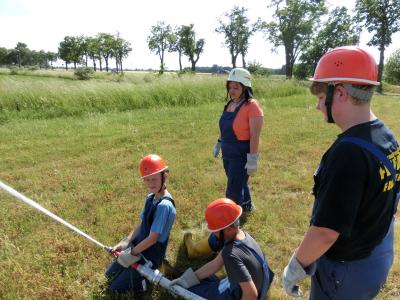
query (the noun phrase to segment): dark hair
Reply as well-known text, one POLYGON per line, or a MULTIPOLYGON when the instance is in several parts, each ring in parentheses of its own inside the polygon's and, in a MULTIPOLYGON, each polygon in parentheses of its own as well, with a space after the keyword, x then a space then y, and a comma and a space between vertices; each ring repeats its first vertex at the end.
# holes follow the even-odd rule
MULTIPOLYGON (((241 86, 243 90, 243 94, 246 101, 248 101, 253 98, 253 92, 251 87, 244 86, 242 83, 238 82, 241 86)), ((229 100, 229 83, 232 81, 228 81, 226 83, 227 97, 229 100)))

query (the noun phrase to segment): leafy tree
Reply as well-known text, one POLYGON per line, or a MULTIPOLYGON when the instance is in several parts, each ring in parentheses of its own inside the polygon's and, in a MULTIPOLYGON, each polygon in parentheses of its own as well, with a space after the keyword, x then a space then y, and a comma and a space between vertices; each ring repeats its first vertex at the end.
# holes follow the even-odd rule
POLYGON ((88 56, 92 61, 93 65, 93 69, 95 72, 97 68, 96 61, 96 60, 101 59, 99 53, 98 55, 100 45, 99 43, 99 39, 94 37, 86 37, 85 39, 85 43, 86 51, 88 56))
POLYGON ((27 46, 25 43, 18 42, 15 48, 16 52, 18 66, 21 67, 21 65, 28 65, 30 61, 31 57, 31 51, 27 46))
POLYGON ((166 24, 162 21, 157 23, 156 25, 151 27, 151 32, 147 39, 148 46, 150 51, 154 52, 159 56, 160 60, 160 73, 161 75, 164 71, 165 66, 164 61, 164 55, 166 50, 170 49, 170 42, 173 38, 172 37, 173 33, 172 32, 171 26, 166 24))
POLYGON ((176 27, 171 35, 168 36, 168 43, 169 45, 168 52, 178 52, 179 67, 179 71, 182 72, 182 57, 183 51, 181 38, 182 34, 181 35, 182 27, 176 27))
POLYGON ((84 58, 85 67, 87 68, 88 66, 89 50, 88 37, 86 37, 82 35, 81 37, 80 35, 81 46, 82 54, 84 58))
POLYGON ((195 72, 195 67, 197 62, 198 62, 200 55, 203 51, 204 46, 205 42, 204 39, 202 39, 196 40, 195 33, 194 28, 193 30, 194 25, 190 24, 189 26, 182 25, 180 33, 180 44, 183 50, 184 55, 188 56, 189 60, 191 63, 191 71, 195 72))
POLYGON ((400 49, 397 49, 389 58, 387 61, 385 68, 385 79, 388 83, 400 85, 400 49))
POLYGON ((272 43, 275 49, 280 46, 284 46, 285 50, 286 66, 286 77, 291 78, 292 76, 293 66, 298 56, 309 44, 315 29, 319 22, 321 15, 325 14, 326 12, 324 1, 320 0, 272 0, 271 6, 275 6, 274 21, 264 25, 268 40, 272 43))
MULTIPOLYGON (((400 0, 357 0, 356 5, 357 19, 367 28, 368 32, 374 32, 374 33, 371 39, 367 44, 371 46, 377 46, 380 52, 380 55, 378 71, 378 81, 381 82, 384 65, 384 56, 385 48, 392 43, 392 34, 400 30, 400 0)), ((380 93, 382 90, 382 84, 377 89, 380 93)))
POLYGON ((109 58, 112 57, 113 53, 113 45, 115 40, 113 36, 113 35, 106 33, 99 33, 98 36, 101 54, 104 59, 106 66, 106 72, 108 72, 109 58))
POLYGON ((115 58, 116 62, 116 67, 117 73, 120 68, 121 74, 123 71, 122 64, 122 60, 127 57, 132 50, 131 45, 129 42, 121 38, 118 33, 113 46, 113 57, 115 58))
POLYGON ((297 66, 295 76, 296 78, 303 79, 312 75, 320 58, 329 50, 339 46, 352 45, 357 44, 359 40, 357 29, 353 18, 348 13, 347 8, 343 7, 336 7, 330 12, 328 20, 321 26, 322 29, 317 33, 316 37, 312 39, 310 46, 304 50, 300 57, 302 63, 297 66))
POLYGON ((51 67, 52 69, 53 67, 53 62, 56 62, 58 58, 58 53, 56 53, 48 51, 46 54, 47 58, 47 60, 49 63, 51 67))
POLYGON ((46 52, 43 50, 39 50, 41 51, 33 51, 31 52, 32 56, 32 65, 36 65, 40 67, 38 68, 48 68, 49 66, 49 65, 46 52))
POLYGON ((8 64, 8 56, 9 52, 8 49, 4 48, 5 47, 0 47, 0 65, 3 65, 8 64))
POLYGON ((60 42, 59 47, 59 57, 63 60, 64 60, 66 65, 66 69, 68 69, 68 63, 74 62, 74 69, 76 69, 77 64, 81 63, 82 59, 83 50, 82 49, 82 38, 80 37, 70 36, 66 36, 62 42, 60 42))
POLYGON ((18 65, 20 60, 19 59, 19 53, 15 48, 13 49, 9 49, 7 55, 6 60, 7 64, 16 65, 18 65))
POLYGON ((243 67, 246 67, 245 57, 247 53, 249 45, 249 38, 256 32, 261 29, 262 20, 258 20, 255 24, 249 24, 249 19, 245 15, 247 9, 235 6, 230 12, 226 12, 224 16, 229 20, 225 22, 221 19, 218 20, 220 26, 215 29, 217 33, 223 33, 225 36, 225 44, 228 48, 231 56, 232 67, 236 67, 236 61, 239 54, 243 55, 242 56, 242 63, 243 67))

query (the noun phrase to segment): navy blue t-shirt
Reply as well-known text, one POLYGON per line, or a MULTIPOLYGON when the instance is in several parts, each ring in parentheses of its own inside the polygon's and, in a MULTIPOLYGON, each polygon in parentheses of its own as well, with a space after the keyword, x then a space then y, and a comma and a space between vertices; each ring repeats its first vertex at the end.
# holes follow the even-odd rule
POLYGON ((342 137, 358 137, 376 145, 391 161, 397 170, 396 190, 400 180, 399 170, 400 166, 400 148, 392 132, 377 118, 376 120, 356 125, 343 132, 323 156, 320 164, 314 176, 315 185, 313 189, 315 200, 310 223, 314 226, 330 228, 340 233, 339 238, 326 253, 327 257, 338 260, 353 260, 367 257, 382 240, 386 234, 393 216, 394 206, 394 189, 391 175, 379 159, 368 151, 355 144, 340 141, 342 137))

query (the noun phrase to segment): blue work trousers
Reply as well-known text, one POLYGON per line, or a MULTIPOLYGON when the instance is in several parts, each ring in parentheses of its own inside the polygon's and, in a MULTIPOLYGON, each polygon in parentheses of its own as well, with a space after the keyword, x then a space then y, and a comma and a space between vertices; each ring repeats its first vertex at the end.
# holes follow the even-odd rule
POLYGON ((201 281, 201 283, 190 288, 189 290, 194 293, 209 300, 240 300, 242 295, 241 289, 239 285, 234 283, 229 282, 228 278, 223 278, 225 279, 220 280, 215 276, 211 276, 201 281))
POLYGON ((116 261, 114 261, 109 267, 105 273, 105 275, 110 281, 109 290, 112 292, 117 292, 121 293, 129 291, 136 293, 140 293, 146 291, 148 286, 148 283, 145 278, 140 275, 137 271, 131 268, 125 268, 116 261))
POLYGON ((248 201, 252 200, 251 199, 248 183, 249 177, 245 168, 246 160, 240 159, 223 159, 223 164, 227 178, 227 182, 226 197, 234 201, 241 206, 248 201))
POLYGON ((383 286, 385 282, 393 261, 394 255, 393 248, 394 228, 393 221, 388 232, 388 233, 382 242, 373 251, 369 257, 363 259, 351 261, 336 261, 323 256, 317 261, 317 271, 312 277, 310 299, 315 300, 335 299, 340 300, 369 300, 375 297, 383 286))

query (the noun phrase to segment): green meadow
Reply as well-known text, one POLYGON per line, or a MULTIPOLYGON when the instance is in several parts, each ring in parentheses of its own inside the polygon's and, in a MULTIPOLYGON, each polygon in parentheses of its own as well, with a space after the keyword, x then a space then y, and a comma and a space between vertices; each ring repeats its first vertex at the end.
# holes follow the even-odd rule
MULTIPOLYGON (((177 216, 168 245, 167 258, 172 268, 162 270, 170 279, 190 266, 198 267, 207 260, 187 260, 182 242, 183 232, 191 230, 199 237, 205 237, 204 209, 209 202, 224 195, 226 181, 221 159, 212 158, 211 150, 218 136, 218 120, 226 99, 225 83, 226 77, 202 74, 179 76, 173 73, 160 76, 150 73, 98 74, 90 81, 76 81, 70 71, 14 71, 12 75, 8 70, 0 69, 0 179, 105 245, 114 245, 137 225, 146 192, 139 176, 138 163, 145 154, 154 153, 161 155, 170 167, 168 189, 174 197, 177 205, 177 216)), ((276 276, 268 299, 288 299, 280 285, 282 271, 307 229, 313 201, 310 193, 313 183, 312 175, 322 155, 339 133, 338 128, 324 122, 321 114, 315 108, 315 100, 307 90, 308 82, 287 81, 277 77, 254 79, 255 96, 264 107, 265 119, 261 137, 259 171, 250 180, 256 211, 245 218, 243 228, 251 233, 261 245, 276 276)), ((114 297, 106 294, 103 274, 112 258, 101 248, 27 205, 0 190, 0 299, 127 299, 133 295, 114 297)), ((400 99, 398 87, 385 86, 386 94, 374 96, 373 111, 400 137, 400 99)), ((396 221, 395 260, 386 285, 377 299, 400 299, 400 224, 396 221)), ((156 287, 142 299, 174 299, 163 290, 156 287)), ((301 286, 307 298, 310 283, 307 279, 301 286)))

